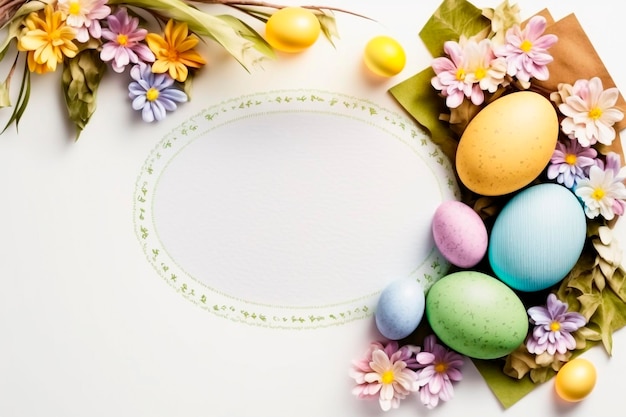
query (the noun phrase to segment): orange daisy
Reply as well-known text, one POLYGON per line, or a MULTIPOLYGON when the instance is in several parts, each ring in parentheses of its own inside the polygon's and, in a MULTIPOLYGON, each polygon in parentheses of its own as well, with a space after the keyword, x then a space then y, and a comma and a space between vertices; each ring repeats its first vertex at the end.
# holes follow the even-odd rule
POLYGON ((168 73, 174 79, 180 82, 184 82, 188 76, 188 68, 199 68, 207 62, 193 48, 198 44, 199 40, 195 35, 189 35, 188 27, 186 23, 175 23, 170 19, 166 25, 163 37, 154 33, 150 33, 146 36, 146 40, 149 47, 155 55, 156 59, 152 66, 153 73, 168 73))

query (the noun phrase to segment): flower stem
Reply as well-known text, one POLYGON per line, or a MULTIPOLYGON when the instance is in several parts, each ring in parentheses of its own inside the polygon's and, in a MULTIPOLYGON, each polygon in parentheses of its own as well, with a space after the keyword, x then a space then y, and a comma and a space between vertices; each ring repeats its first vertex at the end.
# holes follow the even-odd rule
MULTIPOLYGON (((194 2, 208 4, 220 4, 237 8, 237 6, 250 6, 280 9, 287 7, 287 6, 278 4, 270 3, 264 1, 248 0, 191 0, 194 2)), ((371 20, 373 19, 357 13, 344 9, 332 7, 308 5, 308 6, 303 5, 298 7, 316 10, 320 10, 324 9, 347 14, 371 20)))
POLYGON ((6 23, 10 21, 15 13, 22 5, 26 3, 27 0, 0 0, 0 27, 4 26, 6 23))

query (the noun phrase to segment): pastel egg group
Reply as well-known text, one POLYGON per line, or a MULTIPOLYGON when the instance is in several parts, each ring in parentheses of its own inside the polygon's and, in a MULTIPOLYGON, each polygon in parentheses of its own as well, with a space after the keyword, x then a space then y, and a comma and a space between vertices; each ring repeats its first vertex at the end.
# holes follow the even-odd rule
POLYGON ((479 215, 470 207, 462 202, 452 200, 442 203, 437 209, 433 217, 432 230, 434 241, 441 254, 452 264, 462 268, 469 268, 478 264, 486 253, 488 245, 488 235, 485 225, 479 215))
POLYGON ((412 278, 402 278, 391 283, 384 288, 379 298, 375 312, 375 319, 376 325, 380 333, 389 340, 398 340, 409 336, 418 326, 422 319, 425 308, 425 296, 424 289, 420 283, 412 278))
POLYGON ((460 139, 456 156, 456 168, 461 182, 468 188, 478 194, 489 196, 505 195, 521 189, 537 178, 549 162, 556 145, 559 129, 559 123, 555 109, 548 99, 537 93, 526 91, 521 91, 506 95, 490 103, 470 121, 460 139))
POLYGON ((474 271, 462 271, 449 274, 433 284, 426 297, 426 314, 427 320, 437 337, 452 349, 471 358, 484 359, 495 359, 505 356, 517 348, 525 339, 528 329, 528 320, 526 310, 518 296, 507 286, 497 279, 483 273, 474 271))
POLYGON ((548 288, 563 279, 576 263, 583 249, 586 237, 586 218, 583 208, 575 195, 569 189, 557 184, 545 183, 530 187, 518 193, 505 205, 496 219, 490 237, 488 252, 489 262, 496 276, 512 288, 522 291, 538 291, 548 288))

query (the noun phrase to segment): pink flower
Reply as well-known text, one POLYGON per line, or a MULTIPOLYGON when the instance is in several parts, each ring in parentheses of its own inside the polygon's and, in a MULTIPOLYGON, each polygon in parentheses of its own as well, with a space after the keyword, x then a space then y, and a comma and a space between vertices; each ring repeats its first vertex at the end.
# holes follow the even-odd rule
POLYGON ((431 66, 437 75, 431 79, 431 83, 434 88, 441 91, 442 95, 446 98, 446 105, 450 108, 455 108, 461 105, 465 97, 470 98, 474 104, 480 104, 484 101, 484 96, 478 85, 475 86, 473 82, 467 79, 468 70, 467 66, 468 62, 461 44, 451 41, 444 42, 444 51, 451 58, 445 57, 439 57, 434 59, 431 66))
POLYGON ((563 101, 558 107, 562 114, 566 116, 561 123, 561 130, 571 138, 579 141, 581 145, 587 147, 599 142, 609 146, 617 136, 613 125, 624 118, 623 113, 615 107, 619 94, 618 88, 603 89, 602 82, 599 77, 594 77, 589 80, 577 80, 573 86, 564 85, 559 92, 563 101))
POLYGON ((551 355, 558 353, 563 354, 576 347, 576 343, 571 333, 577 330, 586 324, 586 319, 580 313, 574 312, 568 312, 568 304, 558 300, 555 294, 550 294, 547 299, 547 303, 546 307, 538 306, 529 308, 528 313, 530 317, 530 322, 535 325, 531 335, 527 339, 526 345, 529 352, 537 355, 547 352, 551 355))
POLYGON ((465 46, 465 53, 468 61, 469 73, 466 78, 470 82, 478 83, 481 90, 494 93, 499 86, 503 84, 507 69, 506 60, 500 57, 495 57, 493 50, 491 41, 488 39, 484 39, 479 42, 472 41, 468 41, 465 46))
POLYGON ((80 42, 87 42, 90 36, 96 39, 100 39, 101 35, 101 29, 100 20, 108 16, 111 11, 110 7, 106 5, 107 0, 58 0, 57 7, 66 21, 67 25, 76 29, 76 39, 80 42))
POLYGON ((539 80, 547 80, 549 76, 549 72, 546 66, 554 59, 547 51, 558 39, 556 35, 551 34, 543 35, 547 23, 545 18, 541 16, 533 16, 522 31, 518 24, 510 28, 507 32, 505 37, 506 43, 500 47, 496 48, 495 55, 506 58, 508 68, 507 71, 508 75, 515 77, 520 81, 526 83, 533 77, 539 80))
POLYGON ((506 61, 502 58, 497 58, 493 53, 490 39, 484 39, 479 42, 463 38, 458 42, 449 41, 444 43, 444 50, 449 57, 438 57, 433 60, 432 67, 437 75, 430 81, 434 88, 441 91, 442 95, 446 98, 446 105, 450 108, 455 108, 461 105, 466 96, 475 106, 484 103, 484 91, 494 92, 503 83, 506 72, 506 61))
POLYGON ((360 398, 378 398, 381 409, 386 411, 392 408, 398 408, 401 400, 405 399, 411 392, 415 392, 419 389, 416 379, 416 373, 409 367, 416 366, 415 353, 420 351, 419 347, 408 345, 398 348, 397 341, 391 341, 386 345, 376 342, 371 344, 364 358, 354 361, 349 375, 356 380, 357 385, 353 389, 353 394, 360 398))
POLYGON ((108 41, 103 45, 101 53, 101 59, 106 62, 112 61, 112 67, 115 72, 121 73, 129 63, 136 64, 140 62, 152 62, 156 59, 154 55, 147 45, 141 43, 145 38, 147 31, 146 29, 138 28, 139 22, 138 18, 131 18, 128 14, 126 8, 120 8, 116 13, 107 17, 108 28, 102 29, 102 37, 108 41))
POLYGON ((439 401, 449 401, 453 396, 453 390, 452 381, 461 381, 462 377, 461 368, 463 364, 463 356, 436 343, 436 336, 430 335, 425 338, 424 345, 424 350, 416 355, 416 359, 421 369, 418 372, 417 382, 420 387, 419 392, 421 401, 428 408, 435 408, 439 403, 439 401))

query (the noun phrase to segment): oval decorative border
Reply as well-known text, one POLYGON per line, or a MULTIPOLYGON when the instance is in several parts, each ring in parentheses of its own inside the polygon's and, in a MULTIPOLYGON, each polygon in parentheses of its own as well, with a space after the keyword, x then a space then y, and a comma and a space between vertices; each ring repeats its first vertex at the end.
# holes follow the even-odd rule
MULTIPOLYGON (((279 90, 238 97, 225 101, 201 111, 164 136, 152 151, 142 167, 136 183, 133 214, 136 235, 148 260, 161 278, 187 299, 202 308, 218 316, 234 321, 275 328, 314 328, 340 324, 372 316, 378 293, 345 302, 322 307, 284 307, 248 302, 225 294, 206 285, 188 274, 170 257, 157 237, 152 217, 152 199, 158 183, 159 174, 180 149, 207 131, 231 120, 240 117, 270 112, 293 111, 324 112, 349 117, 378 127, 404 144, 429 166, 438 180, 442 201, 460 198, 458 186, 450 162, 422 129, 406 118, 366 100, 337 93, 315 90, 279 90)), ((409 275, 419 281, 426 289, 447 272, 449 264, 434 247, 429 256, 409 275)))

